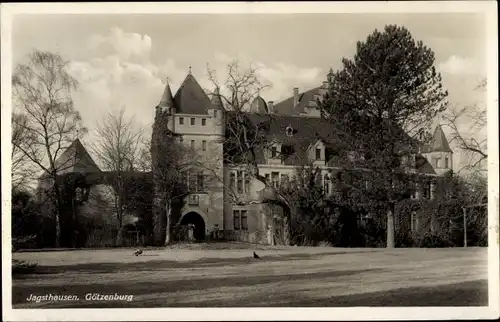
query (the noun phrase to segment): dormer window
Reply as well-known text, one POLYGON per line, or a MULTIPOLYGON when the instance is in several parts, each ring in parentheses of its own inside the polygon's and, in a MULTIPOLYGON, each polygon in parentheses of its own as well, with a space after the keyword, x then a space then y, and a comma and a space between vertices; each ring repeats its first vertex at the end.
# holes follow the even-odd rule
POLYGON ((321 158, 321 148, 317 147, 316 150, 316 155, 315 153, 316 160, 320 160, 321 158))
POLYGON ((277 147, 272 147, 271 150, 271 158, 276 158, 277 156, 277 147))
POLYGON ((285 130, 285 132, 288 137, 292 137, 294 132, 293 128, 290 126, 288 126, 285 130))

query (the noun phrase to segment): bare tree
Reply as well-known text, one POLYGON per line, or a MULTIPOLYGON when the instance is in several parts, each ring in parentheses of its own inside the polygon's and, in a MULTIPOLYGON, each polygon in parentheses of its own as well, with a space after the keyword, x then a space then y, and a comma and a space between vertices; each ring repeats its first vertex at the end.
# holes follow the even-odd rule
MULTIPOLYGON (((289 244, 289 223, 295 208, 285 193, 260 174, 257 156, 260 150, 268 151, 273 143, 268 134, 268 127, 274 120, 274 115, 268 115, 260 122, 253 122, 245 111, 255 97, 263 90, 271 86, 259 80, 258 69, 250 64, 246 67, 242 67, 238 61, 234 60, 228 64, 226 74, 222 81, 218 79, 215 71, 208 68, 207 72, 209 80, 214 84, 215 90, 212 94, 219 95, 227 111, 225 125, 226 135, 222 142, 224 146, 223 163, 228 166, 240 169, 263 184, 263 202, 273 204, 283 209, 284 235, 285 244, 289 244)), ((226 190, 237 205, 245 203, 234 190, 225 186, 226 190)))
POLYGON ((115 213, 118 225, 118 233, 116 241, 116 245, 122 245, 123 241, 123 218, 127 201, 125 198, 126 194, 127 172, 133 171, 138 163, 140 158, 143 131, 134 124, 134 117, 126 117, 124 107, 119 110, 111 112, 105 117, 103 121, 98 121, 95 128, 95 137, 97 138, 92 145, 92 150, 103 170, 113 172, 112 185, 113 212, 115 213))
POLYGON ((13 105, 26 118, 26 122, 21 123, 24 133, 32 139, 29 145, 16 145, 17 149, 43 172, 43 180, 48 188, 48 200, 52 203, 56 226, 56 248, 60 244, 60 234, 61 191, 57 179, 59 174, 73 165, 74 161, 73 157, 59 158, 75 140, 85 132, 80 115, 74 108, 71 94, 77 87, 77 82, 66 70, 68 63, 60 55, 49 52, 35 51, 29 55, 28 63, 17 65, 12 76, 13 90, 13 105))
MULTIPOLYGON (((487 110, 486 105, 477 102, 473 104, 462 106, 456 105, 441 116, 445 124, 451 131, 450 143, 455 142, 460 150, 461 149, 469 159, 469 163, 465 168, 468 170, 473 170, 484 171, 484 161, 488 159, 487 144, 487 136, 479 134, 487 127, 487 110)), ((486 91, 487 79, 482 79, 474 90, 481 91, 486 91)))
POLYGON ((11 182, 12 190, 26 189, 34 178, 36 171, 36 169, 31 161, 23 152, 20 148, 27 149, 35 139, 33 133, 29 133, 26 129, 28 120, 25 114, 13 113, 12 116, 12 134, 11 141, 12 145, 11 156, 11 182))

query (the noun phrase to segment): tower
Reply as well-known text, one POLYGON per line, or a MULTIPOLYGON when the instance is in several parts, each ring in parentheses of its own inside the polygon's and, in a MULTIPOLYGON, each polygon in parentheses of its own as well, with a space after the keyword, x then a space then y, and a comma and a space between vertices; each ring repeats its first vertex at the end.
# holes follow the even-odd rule
POLYGON ((225 109, 221 97, 219 87, 216 87, 215 91, 211 98, 211 105, 208 110, 208 113, 213 119, 214 134, 224 136, 225 134, 225 109))
POLYGON ((156 108, 155 123, 162 119, 167 121, 167 126, 170 131, 175 132, 175 114, 176 110, 171 90, 169 85, 168 78, 166 84, 163 94, 157 107, 156 108))
POLYGON ((450 147, 441 125, 437 125, 436 127, 430 144, 423 149, 422 153, 427 159, 434 169, 438 175, 442 175, 448 172, 453 169, 453 152, 450 147))

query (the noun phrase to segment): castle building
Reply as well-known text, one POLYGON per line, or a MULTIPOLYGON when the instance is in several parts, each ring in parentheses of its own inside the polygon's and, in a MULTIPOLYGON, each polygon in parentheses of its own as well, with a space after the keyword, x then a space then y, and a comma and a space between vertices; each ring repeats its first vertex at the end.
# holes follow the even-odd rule
MULTIPOLYGON (((258 243, 272 244, 274 240, 269 228, 274 224, 275 216, 273 208, 262 202, 265 197, 265 185, 248 173, 246 167, 237 165, 229 166, 224 159, 225 151, 224 140, 229 120, 232 112, 225 109, 218 90, 209 98, 190 71, 175 94, 173 95, 168 82, 156 108, 156 113, 168 113, 168 129, 179 135, 179 140, 188 147, 197 152, 197 163, 202 165, 184 175, 191 191, 176 223, 182 225, 195 225, 195 239, 204 239, 207 234, 215 230, 222 230, 233 235, 233 239, 258 243)), ((271 146, 255 150, 259 174, 276 187, 285 183, 294 176, 299 166, 306 164, 311 164, 320 171, 320 181, 326 193, 333 193, 333 185, 331 181, 334 154, 326 139, 331 131, 331 125, 321 117, 317 102, 322 99, 328 88, 328 80, 333 74, 331 68, 326 80, 318 87, 302 92, 295 87, 290 97, 276 104, 272 101, 266 102, 259 94, 250 104, 247 116, 252 123, 259 124, 272 116, 265 133, 271 146)), ((441 176, 452 169, 453 154, 442 128, 437 126, 431 144, 421 147, 421 156, 416 156, 424 160, 415 170, 422 175, 432 177, 441 176)), ((420 187, 411 198, 433 198, 433 186, 430 182, 427 187, 420 187)), ((74 145, 86 159, 91 160, 79 141, 74 145)), ((92 160, 89 170, 80 165, 82 171, 100 171, 92 160)))
MULTIPOLYGON (((246 241, 264 243, 273 243, 273 238, 269 233, 274 219, 273 208, 263 202, 265 187, 262 182, 249 175, 245 166, 229 165, 225 162, 223 141, 230 117, 232 112, 225 109, 218 91, 209 98, 190 72, 173 97, 168 82, 157 109, 169 114, 169 129, 180 135, 183 143, 196 150, 206 162, 206 166, 201 168, 195 173, 187 174, 191 193, 180 216, 179 223, 184 224, 192 223, 208 232, 216 229, 232 232, 235 239, 246 241), (216 180, 205 179, 211 176, 216 180)), ((294 87, 292 96, 276 104, 272 101, 266 102, 259 94, 250 104, 247 117, 256 125, 272 117, 265 134, 272 144, 265 148, 256 150, 256 158, 260 175, 276 187, 292 178, 300 165, 311 164, 320 171, 321 183, 327 193, 331 193, 333 188, 330 178, 333 165, 332 150, 324 139, 331 133, 331 125, 321 117, 317 103, 327 91, 329 81, 324 81, 321 86, 302 92, 294 87)), ((422 147, 421 151, 424 162, 419 165, 417 171, 423 175, 432 177, 442 175, 452 169, 452 152, 442 129, 438 125, 430 145, 422 147)), ((433 184, 429 183, 428 187, 420 187, 414 198, 433 198, 433 184)), ((330 69, 327 79, 334 73, 330 69)), ((198 232, 198 236, 202 238, 203 234, 198 232)))

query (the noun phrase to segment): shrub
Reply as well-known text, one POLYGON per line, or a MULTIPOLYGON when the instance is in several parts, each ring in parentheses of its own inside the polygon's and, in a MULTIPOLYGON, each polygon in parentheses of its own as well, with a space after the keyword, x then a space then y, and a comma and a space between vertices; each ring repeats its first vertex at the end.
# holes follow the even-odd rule
POLYGON ((423 235, 418 241, 418 247, 431 248, 443 248, 450 247, 452 246, 451 242, 439 234, 428 232, 423 235))

